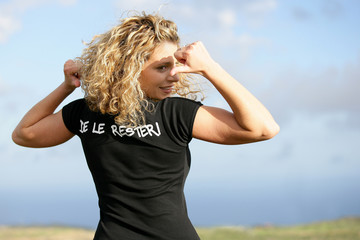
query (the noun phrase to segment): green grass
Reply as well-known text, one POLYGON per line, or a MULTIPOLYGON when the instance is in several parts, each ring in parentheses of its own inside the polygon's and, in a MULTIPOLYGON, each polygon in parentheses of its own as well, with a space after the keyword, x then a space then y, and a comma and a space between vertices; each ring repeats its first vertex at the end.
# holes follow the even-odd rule
MULTIPOLYGON (((247 228, 243 227, 225 227, 203 228, 196 228, 202 240, 360 240, 360 218, 345 218, 339 220, 287 227, 278 227, 274 226, 247 228)), ((94 231, 90 230, 76 228, 51 226, 52 227, 0 227, 0 240, 89 240, 93 238, 94 231)))
POLYGON ((201 239, 206 240, 360 240, 360 218, 346 218, 338 220, 326 222, 322 222, 305 225, 288 227, 257 227, 253 228, 233 227, 203 228, 197 229, 201 239))
POLYGON ((38 226, 34 227, 0 227, 0 240, 88 240, 93 239, 94 231, 90 230, 76 228, 55 226, 43 227, 38 226))

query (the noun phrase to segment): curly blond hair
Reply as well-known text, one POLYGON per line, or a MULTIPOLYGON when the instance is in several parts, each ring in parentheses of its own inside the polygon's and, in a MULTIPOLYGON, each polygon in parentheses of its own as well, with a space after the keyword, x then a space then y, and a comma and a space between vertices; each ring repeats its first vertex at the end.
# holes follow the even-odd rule
MULTIPOLYGON (((96 35, 84 50, 81 57, 76 58, 83 64, 80 70, 82 81, 82 88, 85 93, 85 98, 90 109, 94 111, 99 111, 103 114, 115 115, 115 122, 120 125, 133 126, 138 126, 145 123, 144 111, 151 111, 152 105, 141 88, 138 80, 140 76, 144 63, 149 59, 155 48, 165 41, 171 42, 179 45, 180 40, 177 31, 177 27, 175 23, 158 15, 148 15, 144 13, 122 19, 119 25, 114 27, 104 34, 96 35)), ((197 93, 202 92, 192 82, 191 78, 184 74, 180 74, 179 79, 174 89, 174 94, 184 97, 195 99, 197 93)))

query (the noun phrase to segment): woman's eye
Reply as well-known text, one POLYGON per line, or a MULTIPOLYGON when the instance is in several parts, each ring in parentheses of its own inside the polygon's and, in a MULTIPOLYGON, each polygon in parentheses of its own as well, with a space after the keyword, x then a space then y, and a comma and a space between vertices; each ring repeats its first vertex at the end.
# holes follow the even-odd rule
POLYGON ((165 71, 167 68, 167 66, 161 66, 157 68, 157 69, 161 71, 165 71))

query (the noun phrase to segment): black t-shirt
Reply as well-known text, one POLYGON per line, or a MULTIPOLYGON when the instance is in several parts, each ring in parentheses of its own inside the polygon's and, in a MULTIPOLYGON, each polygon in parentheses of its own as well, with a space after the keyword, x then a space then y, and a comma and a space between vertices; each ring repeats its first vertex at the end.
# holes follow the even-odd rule
POLYGON ((192 129, 195 116, 201 103, 182 98, 174 97, 155 102, 155 111, 146 114, 146 125, 134 128, 129 128, 115 124, 113 116, 100 114, 89 109, 84 99, 77 100, 65 106, 62 111, 64 123, 69 130, 80 137, 88 165, 94 180, 99 199, 100 219, 94 239, 107 240, 194 240, 199 238, 188 217, 184 193, 184 185, 190 166, 190 153, 188 145, 192 137, 192 129))

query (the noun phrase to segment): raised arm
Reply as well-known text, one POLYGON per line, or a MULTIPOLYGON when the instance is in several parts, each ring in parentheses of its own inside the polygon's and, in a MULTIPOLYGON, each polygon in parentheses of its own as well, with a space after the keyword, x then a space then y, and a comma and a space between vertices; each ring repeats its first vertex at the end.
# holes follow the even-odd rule
POLYGON ((170 74, 175 74, 179 72, 196 73, 201 74, 211 82, 228 103, 232 110, 232 112, 219 108, 203 106, 198 110, 195 120, 193 130, 193 137, 203 140, 223 144, 239 144, 260 141, 269 139, 276 135, 279 131, 279 127, 269 112, 248 90, 232 77, 218 64, 211 58, 203 44, 200 42, 196 42, 178 50, 175 54, 175 56, 179 62, 183 63, 183 66, 175 67, 170 74))
POLYGON ((80 86, 80 79, 77 73, 78 69, 78 65, 72 60, 68 60, 64 65, 65 81, 52 92, 29 110, 16 127, 12 134, 12 139, 16 144, 27 147, 34 147, 34 148, 55 146, 62 143, 70 139, 73 135, 66 127, 63 122, 61 110, 55 114, 54 112, 61 102, 77 88, 80 86))

